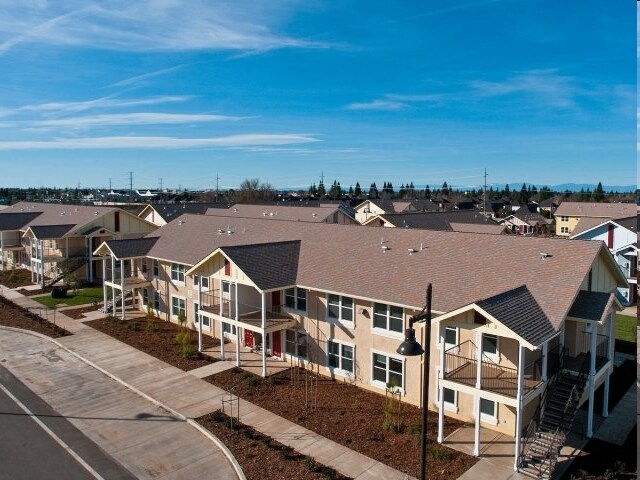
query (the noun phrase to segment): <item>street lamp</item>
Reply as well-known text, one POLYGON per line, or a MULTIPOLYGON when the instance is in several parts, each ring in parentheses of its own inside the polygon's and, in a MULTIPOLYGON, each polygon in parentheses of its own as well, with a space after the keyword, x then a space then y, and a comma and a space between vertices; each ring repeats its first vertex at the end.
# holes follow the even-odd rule
POLYGON ((422 311, 418 314, 409 318, 409 327, 405 331, 405 339, 395 351, 404 356, 421 356, 424 352, 424 372, 422 402, 421 441, 421 455, 420 480, 425 480, 426 476, 426 468, 427 418, 429 382, 430 348, 431 328, 431 310, 432 286, 429 282, 426 293, 426 304, 422 311), (417 322, 422 320, 426 321, 424 348, 417 342, 415 332, 413 325, 417 322))

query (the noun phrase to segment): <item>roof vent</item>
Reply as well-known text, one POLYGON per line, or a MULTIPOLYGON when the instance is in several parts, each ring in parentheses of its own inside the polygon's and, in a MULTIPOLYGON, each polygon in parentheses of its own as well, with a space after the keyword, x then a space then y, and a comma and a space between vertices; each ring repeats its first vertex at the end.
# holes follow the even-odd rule
POLYGON ((540 252, 539 254, 540 260, 543 260, 551 256, 552 255, 546 252, 540 252))
POLYGON ((179 220, 178 224, 181 225, 185 223, 185 221, 183 220, 179 220))
POLYGON ((229 235, 233 234, 233 231, 229 229, 229 230, 226 231, 227 235, 229 235))
POLYGON ((417 252, 419 251, 413 248, 408 248, 409 255, 413 255, 412 254, 417 252))
POLYGON ((267 214, 267 212, 263 212, 263 216, 266 216, 267 214))
POLYGON ((381 247, 383 251, 384 252, 385 252, 391 248, 387 245, 382 245, 382 247, 381 247))
POLYGON ((274 216, 274 214, 275 213, 271 212, 270 211, 269 216, 274 216))
POLYGON ((93 214, 96 216, 100 215, 99 214, 99 212, 97 211, 93 214))
POLYGON ((233 211, 236 212, 239 210, 236 208, 234 208, 233 211))
POLYGON ((317 213, 312 213, 312 215, 313 217, 317 217, 317 213))
POLYGON ((220 235, 224 232, 223 231, 222 229, 218 229, 217 233, 220 235))

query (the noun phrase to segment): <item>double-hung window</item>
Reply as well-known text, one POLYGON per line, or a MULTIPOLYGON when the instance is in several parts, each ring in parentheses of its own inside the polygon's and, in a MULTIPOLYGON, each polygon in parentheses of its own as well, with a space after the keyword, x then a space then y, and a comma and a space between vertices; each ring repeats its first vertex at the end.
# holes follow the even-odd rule
POLYGON ((344 296, 330 294, 328 297, 328 307, 327 314, 328 318, 344 322, 353 323, 353 309, 354 307, 352 298, 344 296))
POLYGON ((492 360, 497 360, 498 356, 498 338, 496 335, 484 334, 482 336, 482 353, 492 360))
POLYGON ((496 404, 494 401, 482 398, 480 400, 480 420, 497 426, 497 419, 496 404))
POLYGON ((445 351, 450 349, 458 345, 458 327, 446 327, 444 333, 445 347, 445 351))
POLYGON ((373 367, 372 378, 373 382, 372 383, 383 388, 403 389, 404 362, 400 359, 378 353, 373 353, 372 363, 373 367))
POLYGON ((181 315, 186 318, 186 303, 184 298, 176 297, 172 297, 172 316, 177 318, 181 315))
POLYGON ((286 330, 285 339, 285 352, 290 355, 305 359, 307 358, 307 336, 306 332, 299 331, 293 330, 286 330))
POLYGON ((143 273, 147 273, 148 268, 147 265, 147 259, 145 258, 143 258, 141 262, 141 272, 143 273))
POLYGON ((208 291, 209 287, 209 277, 201 276, 197 276, 197 275, 193 277, 194 279, 194 288, 197 289, 200 283, 202 291, 208 291))
POLYGON ((296 287, 292 288, 285 289, 285 307, 292 308, 301 311, 306 312, 307 308, 307 289, 296 287))
POLYGON ((335 369, 350 374, 354 373, 354 346, 344 344, 329 340, 327 343, 327 366, 331 369, 335 369))
MULTIPOLYGON (((455 390, 444 387, 443 390, 443 395, 444 409, 449 411, 453 411, 457 413, 458 410, 457 405, 457 393, 455 390)), ((440 389, 437 389, 438 399, 438 409, 440 404, 440 389)))
POLYGON ((149 301, 148 290, 147 288, 143 288, 142 291, 142 303, 145 308, 149 305, 149 301))
POLYGON ((171 265, 171 278, 172 280, 177 282, 184 283, 185 279, 185 266, 181 264, 173 263, 171 265))
POLYGON ((199 313, 199 304, 195 302, 194 303, 194 324, 198 325, 201 321, 203 327, 209 329, 210 327, 210 318, 199 313))
POLYGON ((156 312, 160 312, 160 304, 161 306, 160 298, 160 294, 159 292, 154 290, 153 295, 153 307, 156 312))
POLYGON ((152 261, 152 273, 154 277, 158 277, 159 275, 159 264, 158 260, 154 259, 152 261))
POLYGON ((400 307, 377 303, 374 303, 374 310, 373 327, 376 329, 402 334, 404 325, 403 316, 403 309, 400 307))

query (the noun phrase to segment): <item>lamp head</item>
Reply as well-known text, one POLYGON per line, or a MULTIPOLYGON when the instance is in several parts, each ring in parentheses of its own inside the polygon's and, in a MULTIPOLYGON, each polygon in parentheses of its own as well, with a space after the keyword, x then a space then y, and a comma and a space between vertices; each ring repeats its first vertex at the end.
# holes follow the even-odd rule
POLYGON ((420 344, 416 340, 415 330, 412 326, 411 328, 405 329, 405 338, 404 340, 397 349, 396 352, 404 356, 418 356, 423 354, 424 350, 420 344))

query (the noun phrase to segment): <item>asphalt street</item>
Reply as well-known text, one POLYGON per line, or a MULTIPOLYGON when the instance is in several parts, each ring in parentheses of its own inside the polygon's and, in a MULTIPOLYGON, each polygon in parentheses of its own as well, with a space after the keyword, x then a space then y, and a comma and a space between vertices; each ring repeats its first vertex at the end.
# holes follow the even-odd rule
POLYGON ((63 479, 67 480, 124 479, 135 479, 133 475, 109 456, 68 421, 38 397, 5 368, 0 364, 0 402, 0 480, 63 479), (54 439, 51 433, 59 440, 54 439))

